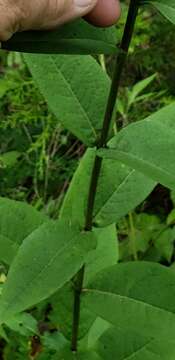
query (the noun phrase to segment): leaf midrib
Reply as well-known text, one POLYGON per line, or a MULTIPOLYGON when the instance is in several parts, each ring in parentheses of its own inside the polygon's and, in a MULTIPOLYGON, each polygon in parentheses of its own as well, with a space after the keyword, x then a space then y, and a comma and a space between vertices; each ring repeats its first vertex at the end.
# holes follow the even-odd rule
POLYGON ((78 103, 79 107, 83 113, 88 122, 90 128, 92 132, 96 139, 97 138, 97 134, 96 131, 91 122, 91 120, 88 115, 85 109, 82 105, 78 97, 74 92, 71 86, 70 82, 68 82, 66 77, 61 70, 62 69, 58 70, 58 68, 54 60, 54 57, 52 55, 50 56, 52 63, 53 61, 53 65, 55 68, 57 73, 58 71, 65 83, 66 81, 66 86, 67 86, 76 102, 78 103))

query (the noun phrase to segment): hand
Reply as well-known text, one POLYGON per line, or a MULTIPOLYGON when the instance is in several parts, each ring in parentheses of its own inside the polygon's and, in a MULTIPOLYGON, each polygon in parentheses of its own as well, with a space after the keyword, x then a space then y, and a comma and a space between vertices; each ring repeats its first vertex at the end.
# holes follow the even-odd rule
POLYGON ((87 20, 98 26, 108 26, 113 24, 118 18, 120 14, 120 9, 119 0, 0 0, 0 41, 5 41, 11 37, 15 32, 33 29, 51 29, 55 27, 79 17, 87 16, 87 20))

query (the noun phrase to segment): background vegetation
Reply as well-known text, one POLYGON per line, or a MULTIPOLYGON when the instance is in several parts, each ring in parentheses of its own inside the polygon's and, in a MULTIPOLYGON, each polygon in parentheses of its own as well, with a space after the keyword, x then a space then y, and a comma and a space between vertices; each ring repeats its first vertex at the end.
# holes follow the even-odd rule
MULTIPOLYGON (((61 205, 73 174, 84 152, 84 145, 61 126, 59 122, 49 110, 31 77, 21 55, 14 53, 1 52, 0 59, 0 195, 13 199, 27 202, 43 212, 54 218, 58 218, 61 205)), ((175 46, 175 33, 171 25, 152 11, 142 10, 139 15, 134 38, 130 51, 128 63, 124 74, 118 106, 116 110, 116 121, 117 127, 125 126, 128 122, 128 118, 134 122, 143 118, 152 112, 175 100, 175 64, 174 60, 175 46)), ((174 246, 175 240, 175 194, 171 192, 162 186, 158 185, 146 201, 120 221, 117 225, 120 244, 120 261, 143 259, 159 262, 168 266, 174 266, 175 256, 174 246)), ((34 309, 27 319, 18 319, 5 330, 1 328, 1 353, 0 358, 7 360, 28 359, 50 359, 58 336, 59 325, 54 310, 55 298, 34 309), (42 348, 45 343, 50 347, 50 352, 40 354, 42 348)), ((111 74, 112 57, 101 57, 97 58, 104 70, 111 74)), ((124 6, 122 17, 116 30, 122 33, 126 15, 126 10, 124 6)), ((1 285, 6 280, 7 268, 1 263, 0 274, 1 285)))

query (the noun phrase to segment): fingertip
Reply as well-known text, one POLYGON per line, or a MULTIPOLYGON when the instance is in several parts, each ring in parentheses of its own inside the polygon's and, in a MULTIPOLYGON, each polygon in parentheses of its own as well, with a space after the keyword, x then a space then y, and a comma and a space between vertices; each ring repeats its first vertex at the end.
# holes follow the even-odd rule
POLYGON ((85 18, 86 20, 96 26, 103 27, 107 27, 112 25, 116 23, 120 16, 121 12, 121 10, 119 0, 98 0, 97 4, 96 5, 93 9, 85 18))

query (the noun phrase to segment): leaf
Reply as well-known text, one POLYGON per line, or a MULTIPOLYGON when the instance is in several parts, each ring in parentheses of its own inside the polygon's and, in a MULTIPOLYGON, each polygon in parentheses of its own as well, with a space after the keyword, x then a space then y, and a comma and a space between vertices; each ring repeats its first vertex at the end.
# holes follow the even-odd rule
MULTIPOLYGON (((93 276, 103 269, 117 263, 118 257, 118 241, 117 236, 116 229, 114 225, 101 229, 94 229, 94 235, 96 238, 97 244, 97 248, 91 251, 87 254, 85 272, 84 284, 87 284, 93 276)), ((52 305, 52 310, 50 313, 50 318, 53 323, 59 328, 66 337, 66 338, 71 339, 72 331, 72 311, 74 300, 74 289, 71 281, 54 294, 49 301, 52 305)), ((79 330, 79 339, 85 336, 95 319, 94 314, 92 314, 85 308, 81 308, 81 316, 79 330)))
POLYGON ((2 261, 9 265, 10 265, 12 261, 16 255, 19 247, 19 245, 5 236, 4 236, 0 234, 0 261, 2 261))
POLYGON ((170 264, 173 254, 174 250, 175 232, 175 227, 171 228, 167 228, 161 231, 159 235, 153 241, 156 248, 162 257, 168 261, 170 264))
POLYGON ((168 360, 173 360, 175 355, 175 343, 173 342, 158 340, 154 340, 149 337, 145 337, 138 333, 132 332, 128 330, 122 331, 121 329, 114 327, 110 327, 101 337, 98 342, 97 349, 96 350, 103 360, 115 359, 120 360, 155 360, 159 359, 168 360))
POLYGON ((72 278, 81 267, 85 261, 88 251, 93 249, 96 244, 95 238, 93 233, 81 233, 75 228, 70 227, 67 223, 51 221, 53 222, 44 224, 25 239, 19 250, 11 267, 5 284, 3 288, 2 295, 0 301, 0 323, 6 321, 16 314, 26 309, 47 298, 72 278))
POLYGON ((128 106, 130 107, 135 101, 142 91, 146 89, 152 82, 156 77, 156 74, 154 74, 140 81, 133 86, 131 91, 129 93, 128 106))
POLYGON ((10 151, 5 153, 4 153, 0 155, 0 168, 3 167, 1 168, 13 167, 16 163, 21 154, 20 152, 16 151, 10 151))
POLYGON ((166 340, 170 340, 174 341, 175 321, 175 304, 174 300, 175 292, 175 275, 173 271, 158 264, 142 262, 133 262, 116 265, 98 274, 94 279, 89 288, 84 290, 84 294, 83 305, 100 317, 123 330, 134 331, 144 336, 166 340))
MULTIPOLYGON (((155 186, 156 183, 142 174, 118 162, 108 159, 104 159, 98 186, 95 204, 94 215, 94 222, 101 227, 109 225, 118 222, 120 218, 126 215, 137 206, 148 196, 155 186)), ((88 150, 81 161, 72 181, 65 198, 61 212, 61 218, 65 219, 69 219, 70 222, 77 222, 80 226, 84 226, 85 220, 90 179, 93 164, 95 157, 95 149, 88 149, 88 150)))
POLYGON ((93 230, 96 236, 97 242, 97 248, 89 253, 87 257, 86 263, 86 267, 84 283, 85 284, 89 283, 89 282, 93 276, 94 277, 98 272, 107 268, 112 265, 116 264, 118 261, 119 256, 118 249, 118 244, 117 233, 115 225, 111 225, 109 226, 104 228, 98 229, 98 228, 93 230))
POLYGON ((25 203, 4 198, 0 197, 0 236, 1 236, 0 240, 1 244, 5 244, 6 239, 10 247, 9 249, 12 256, 12 252, 17 250, 18 245, 20 245, 25 238, 42 224, 50 220, 45 216, 45 215, 38 211, 33 207, 25 203), (9 242, 15 243, 14 246, 10 245, 9 242))
POLYGON ((174 120, 175 112, 175 104, 168 106, 157 112, 146 119, 130 125, 118 133, 113 139, 110 144, 110 149, 104 150, 99 150, 99 155, 109 159, 116 159, 140 172, 154 180, 157 181, 171 189, 175 189, 175 169, 174 164, 175 142, 175 124, 174 120))
POLYGON ((14 316, 14 317, 6 322, 6 326, 10 328, 12 330, 24 336, 29 336, 38 334, 37 322, 35 318, 30 314, 26 313, 21 313, 14 316))
POLYGON ((113 160, 108 159, 104 159, 100 177, 99 182, 95 205, 94 216, 94 222, 99 226, 106 226, 112 223, 118 222, 120 218, 126 215, 137 206, 144 201, 154 188, 156 184, 156 182, 137 171, 128 167, 121 163, 113 160))
POLYGON ((2 43, 2 49, 21 52, 30 53, 75 54, 111 54, 117 52, 116 42, 117 44, 116 34, 116 30, 114 26, 108 29, 100 29, 93 26, 82 20, 78 20, 73 22, 74 23, 67 24, 53 31, 34 31, 19 33, 15 34, 12 38, 6 42, 2 43))
POLYGON ((72 180, 68 190, 65 196, 63 204, 61 209, 60 216, 61 219, 66 219, 71 223, 77 223, 77 226, 84 227, 85 223, 85 219, 87 208, 87 201, 89 189, 90 179, 92 171, 93 164, 95 159, 96 150, 89 148, 81 160, 75 173, 72 180))
POLYGON ((150 4, 154 6, 159 12, 171 22, 174 24, 175 24, 175 1, 173 0, 148 0, 143 0, 143 4, 150 4))
POLYGON ((50 55, 25 55, 24 58, 33 76, 37 83, 39 88, 50 108, 61 123, 70 131, 87 145, 93 145, 97 139, 101 128, 104 115, 106 101, 109 91, 110 81, 107 75, 102 69, 95 59, 90 56, 83 57, 74 55, 68 57, 63 55, 58 56, 50 55))

